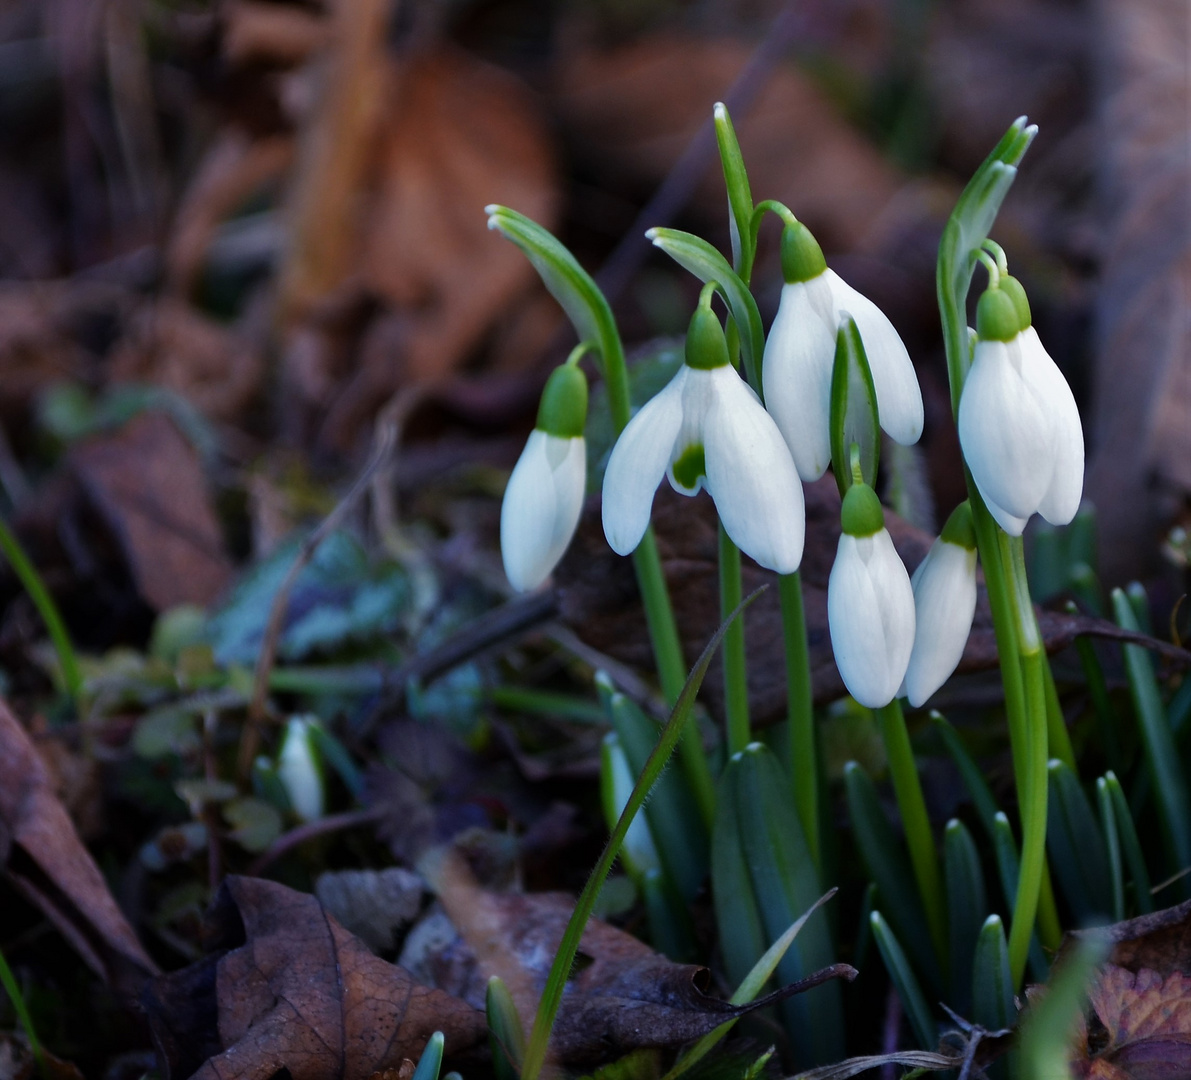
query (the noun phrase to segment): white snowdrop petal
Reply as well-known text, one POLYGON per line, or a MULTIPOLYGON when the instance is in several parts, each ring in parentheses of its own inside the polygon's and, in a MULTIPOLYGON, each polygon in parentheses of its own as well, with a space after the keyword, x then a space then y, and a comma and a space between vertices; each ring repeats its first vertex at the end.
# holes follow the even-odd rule
POLYGON ((940 539, 936 540, 912 579, 916 617, 913 649, 904 681, 904 691, 912 706, 919 707, 944 684, 959 664, 973 621, 977 597, 975 572, 976 552, 940 539))
POLYGON ((1050 484, 1037 509, 1047 521, 1055 525, 1063 525, 1071 521, 1079 507, 1082 496, 1084 473, 1084 441, 1078 408, 1068 383, 1031 326, 1020 334, 1023 354, 1023 377, 1033 385, 1036 397, 1046 409, 1051 428, 1053 469, 1050 484))
POLYGON ((804 495, 789 450, 772 418, 731 368, 725 367, 707 373, 715 384, 716 396, 705 417, 703 431, 707 469, 707 485, 730 539, 761 566, 785 574, 797 571, 802 556, 805 527, 804 495))
POLYGON ((531 434, 506 486, 501 513, 501 550, 506 576, 515 590, 523 592, 537 587, 550 573, 570 538, 569 533, 560 548, 557 539, 558 489, 550 457, 564 458, 566 453, 551 455, 551 442, 561 444, 570 442, 535 429, 531 434))
POLYGON ((628 423, 614 447, 605 472, 602 501, 602 517, 605 534, 610 546, 619 554, 627 555, 636 548, 648 527, 654 493, 667 469, 683 419, 683 388, 691 369, 684 364, 668 385, 645 405, 628 423))
POLYGON ((888 682, 883 686, 887 701, 892 700, 900 686, 907 669, 914 643, 916 619, 914 595, 909 576, 887 530, 882 529, 872 537, 873 553, 869 563, 869 571, 874 583, 884 635, 888 682))
POLYGON ((824 475, 830 460, 830 440, 829 421, 831 371, 835 345, 835 327, 830 291, 824 274, 810 281, 784 285, 778 311, 766 342, 762 371, 762 381, 767 409, 775 421, 789 449, 800 477, 809 483, 824 475))
POLYGON ((1053 468, 1049 422, 1032 388, 1021 375, 1022 356, 1019 342, 978 341, 974 361, 963 387, 958 416, 959 436, 964 457, 984 498, 1013 517, 1027 519, 1035 512, 1050 483, 1053 468))
POLYGON ((828 582, 828 618, 831 641, 837 667, 848 692, 861 704, 871 708, 879 708, 890 701, 900 682, 901 673, 893 680, 888 662, 884 627, 879 608, 878 592, 871 575, 869 565, 873 548, 872 537, 858 538, 842 534, 828 582))
POLYGON ((837 313, 848 312, 856 322, 870 367, 877 396, 881 427, 897 442, 906 445, 916 443, 921 436, 924 422, 923 402, 914 367, 905 345, 889 319, 876 304, 845 282, 829 268, 823 275, 828 281, 837 313))
POLYGON ((996 522, 1008 535, 1016 537, 1022 535, 1028 522, 1028 517, 1020 517, 1009 513, 992 500, 987 493, 981 490, 981 495, 988 510, 996 522))

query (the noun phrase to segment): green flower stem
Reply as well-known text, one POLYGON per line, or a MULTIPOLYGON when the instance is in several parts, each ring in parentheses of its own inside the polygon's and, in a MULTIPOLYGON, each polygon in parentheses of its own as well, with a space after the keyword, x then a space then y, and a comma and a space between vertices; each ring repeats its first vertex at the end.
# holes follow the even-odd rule
POLYGON ((915 877, 923 903, 931 936, 941 967, 946 968, 948 945, 946 914, 941 877, 934 838, 931 829, 915 761, 900 701, 896 699, 876 711, 915 877))
POLYGON ((41 616, 59 659, 64 686, 71 699, 77 704, 81 696, 83 680, 78 660, 68 632, 57 608, 35 567, 6 523, 0 520, 0 551, 7 560, 41 616))
MULTIPOLYGON (((743 619, 736 619, 726 631, 722 653, 728 754, 732 755, 744 750, 750 742, 749 708, 745 643, 743 619)), ((741 571, 741 553, 719 523, 719 565, 721 618, 725 619, 737 608, 742 598, 741 571)))
MULTIPOLYGON (((643 604, 663 695, 670 704, 676 702, 686 679, 681 645, 653 531, 650 525, 632 557, 643 604)), ((710 828, 714 819, 715 807, 715 784, 697 726, 692 723, 684 728, 679 746, 679 759, 705 824, 710 828)))
MULTIPOLYGON (((686 668, 676 622, 653 530, 651 524, 632 556, 663 695, 670 705, 676 702, 686 679, 686 668)), ((619 436, 632 416, 625 353, 613 316, 606 303, 597 309, 596 326, 615 434, 619 436)), ((714 817, 715 795, 714 781, 697 726, 688 724, 684 729, 679 748, 680 761, 705 823, 710 828, 714 817)))
POLYGON ((779 594, 784 634, 787 680, 787 711, 790 754, 790 773, 794 780, 794 792, 796 808, 805 833, 812 858, 817 868, 821 869, 817 758, 816 751, 812 684, 800 572, 778 577, 779 594))

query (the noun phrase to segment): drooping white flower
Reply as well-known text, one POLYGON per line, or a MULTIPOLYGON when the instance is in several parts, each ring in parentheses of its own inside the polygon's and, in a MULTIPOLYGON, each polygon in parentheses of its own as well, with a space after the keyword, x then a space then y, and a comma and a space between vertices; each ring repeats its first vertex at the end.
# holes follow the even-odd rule
POLYGON ((841 316, 850 314, 858 326, 873 378, 881 427, 897 442, 908 445, 918 441, 923 429, 923 404, 913 364, 896 330, 877 306, 828 269, 819 246, 804 225, 787 225, 782 238, 782 259, 785 281, 778 310, 766 343, 762 373, 766 406, 785 438, 802 479, 809 482, 823 476, 831 457, 829 421, 832 365, 841 316))
POLYGON ((314 821, 322 817, 324 810, 324 786, 320 757, 314 745, 310 719, 294 715, 287 723, 277 761, 277 775, 285 790, 294 813, 303 821, 314 821))
POLYGON ((763 566, 781 573, 793 573, 801 563, 805 526, 804 496, 791 456, 773 420, 729 362, 721 328, 710 308, 701 306, 693 318, 687 340, 686 360, 669 384, 634 415, 615 445, 605 472, 602 507, 604 530, 611 548, 623 555, 636 549, 648 527, 654 492, 665 474, 676 491, 692 496, 704 487, 712 497, 727 534, 739 548, 763 566))
POLYGON ((835 661, 848 692, 860 703, 871 708, 881 708, 896 697, 906 672, 914 642, 915 628, 914 595, 908 574, 883 523, 883 515, 876 494, 864 483, 855 483, 845 497, 841 517, 843 528, 828 585, 828 621, 835 661))
POLYGON ((1037 512, 1054 525, 1068 524, 1078 510, 1083 486, 1084 443, 1078 408, 1067 383, 1030 324, 1024 293, 1012 278, 1002 277, 999 288, 991 288, 983 294, 978 309, 978 335, 973 362, 963 386, 958 415, 958 429, 963 454, 983 499, 1000 526, 1011 535, 1020 536, 1029 518, 1037 512))
POLYGON ((522 592, 536 588, 549 576, 570 543, 580 517, 586 484, 586 446, 583 433, 587 404, 587 382, 579 368, 569 364, 556 369, 543 392, 538 421, 510 477, 501 509, 501 552, 507 578, 515 590, 522 592))
POLYGON ((912 706, 919 707, 946 682, 959 663, 972 626, 977 598, 976 575, 976 545, 969 506, 965 500, 950 517, 945 528, 911 578, 916 616, 914 643, 902 689, 912 706))

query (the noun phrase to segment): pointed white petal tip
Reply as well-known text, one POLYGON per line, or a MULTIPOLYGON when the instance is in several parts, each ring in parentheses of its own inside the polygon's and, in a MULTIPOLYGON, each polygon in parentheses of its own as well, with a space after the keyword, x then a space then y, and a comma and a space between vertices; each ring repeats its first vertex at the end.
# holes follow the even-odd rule
POLYGON ((960 662, 973 622, 977 596, 975 573, 976 553, 938 538, 916 571, 912 582, 915 602, 916 618, 914 644, 902 689, 913 707, 920 707, 946 682, 960 662))

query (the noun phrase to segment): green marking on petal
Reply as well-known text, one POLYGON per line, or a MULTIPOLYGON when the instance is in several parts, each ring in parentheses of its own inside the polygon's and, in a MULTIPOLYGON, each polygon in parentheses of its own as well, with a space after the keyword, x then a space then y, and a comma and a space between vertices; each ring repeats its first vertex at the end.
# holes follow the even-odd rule
POLYGON ((687 447, 675 461, 672 469, 673 475, 678 484, 689 490, 696 488, 700 478, 706 475, 705 448, 700 442, 687 447))

